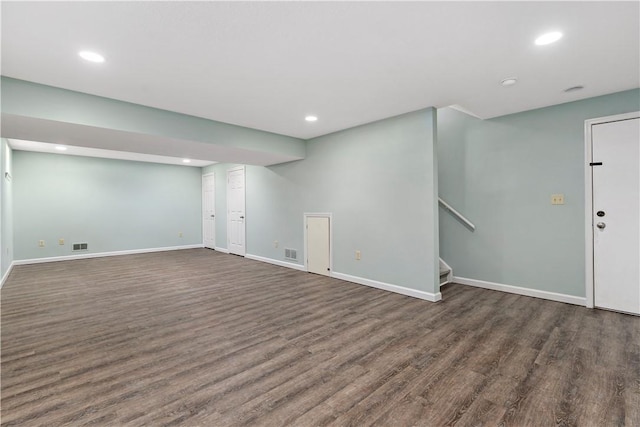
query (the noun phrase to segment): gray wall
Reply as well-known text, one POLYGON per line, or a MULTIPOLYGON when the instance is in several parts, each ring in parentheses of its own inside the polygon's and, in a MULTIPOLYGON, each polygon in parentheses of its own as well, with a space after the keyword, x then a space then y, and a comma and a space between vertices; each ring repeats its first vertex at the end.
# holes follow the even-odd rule
POLYGON ((0 144, 0 159, 1 169, 0 182, 0 235, 0 278, 4 277, 13 260, 13 190, 12 192, 13 181, 5 180, 5 173, 13 174, 12 167, 12 157, 13 153, 6 140, 2 138, 0 144))
POLYGON ((584 120, 593 118, 640 110, 640 90, 633 90, 482 121, 450 108, 438 110, 438 151, 439 195, 476 225, 476 231, 472 233, 443 210, 440 214, 440 256, 451 265, 456 276, 584 297, 585 293, 584 216, 584 120), (550 195, 563 192, 566 205, 551 206, 550 195))
MULTIPOLYGON (((105 129, 121 132, 117 135, 133 134, 138 142, 143 141, 142 136, 152 135, 154 141, 159 141, 163 138, 200 142, 239 149, 264 155, 275 154, 297 159, 305 157, 304 142, 299 139, 215 121, 87 94, 2 76, 1 80, 2 86, 2 113, 11 116, 71 124, 91 127, 92 133, 105 129)), ((20 135, 7 135, 6 131, 13 130, 11 126, 5 126, 2 136, 22 139, 43 140, 50 141, 51 135, 42 135, 46 139, 26 138, 20 135)), ((158 152, 154 154, 171 155, 167 153, 158 152)), ((28 132, 37 132, 36 128, 28 132)), ((117 140, 110 143, 117 144, 117 140)), ((113 147, 100 147, 108 149, 113 147)))
MULTIPOLYGON (((303 213, 328 212, 333 213, 333 268, 337 272, 433 293, 438 292, 437 277, 438 240, 437 229, 437 174, 435 166, 435 110, 427 109, 350 129, 308 141, 306 160, 267 167, 246 166, 246 205, 247 253, 277 260, 284 261, 284 248, 295 248, 302 254, 304 249, 303 213), (354 250, 361 250, 362 260, 355 261, 354 250), (274 240, 278 240, 279 248, 274 248, 274 240)), ((217 246, 226 248, 226 195, 226 170, 233 165, 213 165, 202 172, 216 172, 216 188, 217 246)))
POLYGON ((89 242, 89 253, 168 247, 202 243, 201 219, 201 168, 63 155, 13 151, 14 187, 14 239, 16 260, 71 255, 71 243, 89 242), (45 248, 38 247, 38 240, 46 240, 45 248), (58 245, 58 238, 65 238, 65 246, 58 245))

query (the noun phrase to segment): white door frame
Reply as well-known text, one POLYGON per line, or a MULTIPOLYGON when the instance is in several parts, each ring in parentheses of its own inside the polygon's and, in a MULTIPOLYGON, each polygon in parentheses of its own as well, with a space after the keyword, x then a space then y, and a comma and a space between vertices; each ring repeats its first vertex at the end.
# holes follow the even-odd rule
POLYGON ((586 120, 585 121, 585 262, 586 266, 585 273, 586 307, 590 308, 594 308, 594 263, 593 252, 594 248, 593 235, 593 191, 592 168, 589 164, 593 162, 592 153, 592 126, 600 124, 626 120, 640 118, 640 111, 586 120))
POLYGON ((216 216, 215 218, 216 213, 215 192, 216 194, 215 187, 215 173, 208 173, 203 175, 202 176, 202 207, 201 212, 202 210, 202 231, 203 247, 205 242, 205 208, 204 204, 205 200, 205 195, 204 197, 205 191, 204 184, 205 178, 212 176, 213 177, 214 187, 213 209, 214 215, 214 249, 217 245, 216 244, 216 216))
POLYGON ((329 277, 333 277, 333 226, 332 213, 304 213, 303 229, 304 243, 304 249, 303 253, 304 259, 304 268, 308 273, 307 248, 307 222, 308 218, 313 217, 328 218, 329 220, 329 277))
POLYGON ((241 256, 245 256, 247 251, 246 220, 247 213, 246 212, 246 169, 244 165, 242 165, 227 169, 226 174, 226 202, 227 216, 226 220, 227 238, 227 250, 231 249, 230 248, 229 237, 229 190, 228 192, 229 184, 229 173, 240 170, 242 170, 244 178, 243 192, 244 218, 242 225, 244 229, 244 240, 243 244, 244 250, 244 254, 241 256))

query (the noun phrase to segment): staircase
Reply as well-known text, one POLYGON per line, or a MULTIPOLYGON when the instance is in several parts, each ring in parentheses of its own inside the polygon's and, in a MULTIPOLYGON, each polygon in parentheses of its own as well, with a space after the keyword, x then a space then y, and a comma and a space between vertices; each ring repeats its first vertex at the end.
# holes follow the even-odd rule
POLYGON ((450 267, 441 259, 440 260, 439 268, 440 278, 440 286, 451 282, 453 277, 452 271, 450 267))
MULTIPOLYGON (((439 196, 438 200, 439 206, 449 213, 472 232, 476 231, 475 230, 475 225, 472 223, 459 212, 441 198, 439 196)), ((451 267, 445 262, 440 257, 439 262, 440 260, 439 266, 440 286, 444 285, 453 281, 453 273, 451 267)))

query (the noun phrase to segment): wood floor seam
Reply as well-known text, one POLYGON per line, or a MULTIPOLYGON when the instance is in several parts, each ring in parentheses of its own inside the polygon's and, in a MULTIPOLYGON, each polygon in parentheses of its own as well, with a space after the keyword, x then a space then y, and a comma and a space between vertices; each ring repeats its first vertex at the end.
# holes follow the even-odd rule
POLYGON ((640 317, 455 284, 442 287, 443 301, 434 304, 394 293, 204 249, 184 250, 15 266, 1 290, 0 426, 216 426, 396 426, 575 426, 579 427, 640 426, 640 317))

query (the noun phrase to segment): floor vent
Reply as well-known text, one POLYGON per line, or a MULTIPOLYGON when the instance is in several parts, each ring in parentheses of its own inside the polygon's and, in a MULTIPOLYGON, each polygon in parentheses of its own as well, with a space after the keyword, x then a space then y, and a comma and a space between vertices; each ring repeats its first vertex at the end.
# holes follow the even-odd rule
POLYGON ((285 258, 295 260, 297 260, 297 250, 295 249, 291 249, 285 248, 285 258))
POLYGON ((75 243, 74 242, 72 251, 83 251, 88 250, 88 243, 75 243))

